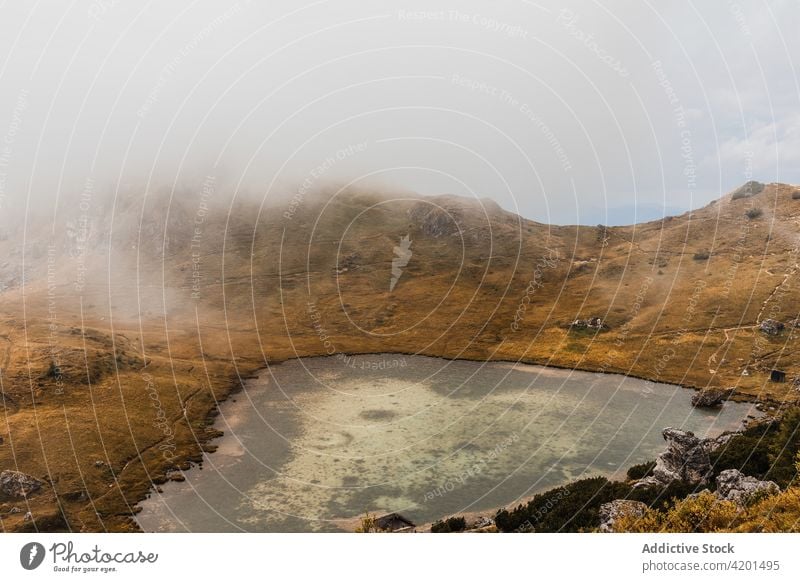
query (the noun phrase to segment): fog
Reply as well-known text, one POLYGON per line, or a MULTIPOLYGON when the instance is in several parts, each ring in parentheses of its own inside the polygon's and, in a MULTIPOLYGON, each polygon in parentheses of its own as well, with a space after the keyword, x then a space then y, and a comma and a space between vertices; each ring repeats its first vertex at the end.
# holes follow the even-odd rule
POLYGON ((492 198, 505 208, 547 223, 620 224, 702 206, 749 179, 800 183, 800 92, 797 75, 799 12, 793 2, 624 2, 433 1, 423 2, 309 1, 153 3, 98 0, 68 4, 56 1, 4 4, 0 23, 0 203, 4 209, 29 212, 78 203, 86 185, 110 194, 202 183, 208 176, 228 188, 270 199, 330 182, 492 198))

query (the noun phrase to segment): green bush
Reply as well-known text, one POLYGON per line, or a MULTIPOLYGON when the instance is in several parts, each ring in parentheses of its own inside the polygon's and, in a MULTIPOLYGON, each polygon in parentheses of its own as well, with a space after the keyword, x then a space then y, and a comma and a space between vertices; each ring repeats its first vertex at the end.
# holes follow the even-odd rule
POLYGON ((765 477, 774 481, 783 488, 797 481, 798 474, 795 460, 800 452, 800 409, 796 408, 786 413, 780 422, 779 427, 770 443, 768 456, 771 464, 770 469, 766 472, 765 477))
MULTIPOLYGON (((528 503, 509 510, 499 510, 494 519, 500 532, 575 532, 592 530, 599 526, 599 509, 602 504, 618 499, 628 499, 642 502, 655 509, 668 510, 678 501, 707 487, 713 490, 715 477, 725 469, 738 469, 745 474, 775 481, 782 489, 797 481, 800 462, 800 407, 786 412, 780 421, 759 424, 732 438, 724 445, 711 453, 712 477, 708 486, 674 482, 666 487, 633 488, 631 484, 607 480, 604 476, 578 480, 536 495, 528 503)), ((655 461, 632 466, 627 472, 628 480, 638 480, 652 473, 655 461)))
POLYGON ((642 502, 654 508, 670 508, 677 499, 681 499, 704 488, 677 482, 666 487, 634 488, 629 484, 617 481, 610 481, 603 477, 594 477, 573 482, 537 495, 525 505, 521 505, 511 510, 500 510, 495 517, 495 522, 499 531, 524 533, 529 532, 579 532, 592 530, 600 526, 599 508, 605 503, 618 499, 628 499, 642 502))
POLYGON ((726 469, 738 469, 744 474, 775 481, 782 489, 797 480, 797 469, 795 460, 800 450, 800 408, 795 408, 786 412, 779 422, 760 424, 732 438, 724 445, 711 454, 714 477, 726 469))
POLYGON ((710 454, 714 477, 724 470, 731 469, 737 469, 748 475, 757 476, 763 476, 770 468, 768 453, 768 441, 765 433, 770 429, 766 426, 762 426, 749 430, 743 434, 732 438, 723 446, 710 454))
POLYGON ((746 216, 750 219, 754 219, 758 218, 763 215, 763 211, 759 208, 752 208, 746 211, 746 216))
POLYGON ((648 462, 631 466, 627 471, 627 478, 633 481, 638 480, 651 475, 656 464, 655 460, 648 462))
POLYGON ((463 532, 466 528, 466 521, 464 517, 451 517, 443 521, 438 521, 431 525, 431 533, 444 533, 463 532))
POLYGON ((537 495, 525 505, 521 505, 510 511, 500 510, 494 519, 499 532, 556 532, 561 531, 574 532, 595 527, 599 524, 599 506, 618 497, 624 497, 630 488, 624 485, 625 491, 621 495, 617 495, 617 484, 610 482, 605 477, 594 477, 573 482, 563 487, 559 487, 537 495))

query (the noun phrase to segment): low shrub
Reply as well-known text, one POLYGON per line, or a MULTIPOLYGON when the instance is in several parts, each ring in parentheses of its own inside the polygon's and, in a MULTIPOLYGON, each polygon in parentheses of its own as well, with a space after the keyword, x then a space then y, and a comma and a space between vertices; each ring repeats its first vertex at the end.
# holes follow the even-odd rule
POLYGON ((737 469, 747 475, 751 475, 761 479, 774 480, 782 489, 797 481, 798 469, 796 464, 797 456, 800 451, 800 407, 786 412, 779 422, 758 425, 749 429, 742 434, 733 437, 724 445, 711 454, 714 477, 726 469, 737 469))
POLYGON ((666 511, 648 510, 644 516, 622 515, 614 524, 614 530, 634 533, 653 532, 719 532, 788 533, 800 531, 800 488, 793 487, 776 495, 769 495, 756 500, 742 508, 732 502, 719 500, 711 492, 704 492, 695 497, 682 500, 666 511))
POLYGON ((649 462, 643 463, 631 466, 627 471, 627 478, 632 481, 639 480, 648 476, 652 475, 656 463, 654 460, 649 462))
POLYGON ((451 517, 444 520, 440 520, 431 525, 431 533, 446 533, 463 532, 466 528, 466 521, 464 517, 451 517))
POLYGON ((763 211, 759 208, 750 208, 752 209, 747 210, 746 215, 749 219, 754 219, 758 218, 763 215, 763 211))
POLYGON ((650 510, 646 512, 644 516, 623 516, 615 522, 614 527, 616 531, 634 532, 638 533, 651 531, 666 532, 681 532, 686 533, 724 530, 730 527, 741 513, 733 502, 718 500, 714 494, 709 491, 702 491, 695 497, 680 501, 671 508, 664 511, 650 510))
POLYGON ((519 505, 516 509, 499 511, 495 517, 496 526, 500 532, 579 532, 592 530, 600 526, 599 508, 605 503, 618 499, 628 499, 642 502, 652 507, 670 507, 674 501, 696 491, 697 487, 677 482, 665 488, 657 487, 635 489, 629 484, 617 481, 610 481, 603 477, 594 477, 573 482, 537 495, 525 505, 519 505))
MULTIPOLYGON (((500 510, 495 517, 496 528, 502 532, 575 532, 592 530, 600 526, 599 509, 602 504, 618 499, 627 499, 643 502, 652 510, 643 518, 624 523, 621 530, 634 531, 711 531, 726 528, 731 520, 731 507, 726 503, 713 505, 711 496, 706 495, 692 499, 685 498, 704 489, 715 489, 715 476, 727 469, 737 469, 747 475, 774 481, 783 489, 798 483, 798 472, 800 468, 800 407, 786 412, 780 421, 758 424, 731 438, 727 443, 711 453, 712 475, 707 485, 692 485, 676 481, 666 487, 634 488, 631 484, 598 477, 583 479, 536 495, 528 503, 509 510, 500 510), (710 503, 715 508, 709 513, 710 503)), ((650 462, 631 466, 627 473, 628 480, 638 480, 651 474, 656 462, 650 462)), ((770 498, 754 503, 760 506, 775 502, 770 498)), ((751 531, 742 524, 741 531, 751 531)))

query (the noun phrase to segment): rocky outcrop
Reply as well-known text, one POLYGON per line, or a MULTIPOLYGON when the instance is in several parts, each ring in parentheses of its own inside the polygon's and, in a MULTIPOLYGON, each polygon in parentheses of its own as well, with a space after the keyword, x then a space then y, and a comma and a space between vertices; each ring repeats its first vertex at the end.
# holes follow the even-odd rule
POLYGON ((728 400, 735 390, 731 388, 726 389, 712 388, 696 392, 692 397, 691 402, 694 407, 718 407, 728 400))
POLYGON ((572 329, 603 329, 607 328, 603 321, 600 317, 591 317, 587 319, 576 319, 568 326, 572 329))
POLYGON ((754 477, 745 475, 737 469, 728 469, 720 473, 716 478, 717 490, 717 496, 725 500, 732 501, 740 505, 745 505, 757 495, 771 495, 781 492, 779 487, 774 481, 763 481, 759 480, 754 477))
POLYGON ((747 198, 758 194, 764 190, 765 184, 755 181, 749 181, 734 191, 731 195, 732 200, 747 198))
POLYGON ((700 439, 691 432, 669 427, 663 430, 662 434, 667 444, 666 450, 658 456, 652 475, 637 482, 636 487, 653 486, 665 486, 674 481, 679 481, 696 484, 703 484, 707 483, 711 469, 708 446, 705 439, 700 439))
POLYGON ((599 509, 600 522, 599 531, 604 532, 614 532, 614 523, 620 518, 624 516, 642 517, 648 509, 647 505, 641 502, 632 500, 618 499, 601 505, 599 509))
POLYGON ((437 207, 425 202, 420 202, 409 210, 409 218, 426 235, 436 238, 460 233, 458 222, 459 215, 455 209, 450 212, 442 208, 437 207))
POLYGON ((780 334, 785 328, 785 325, 781 322, 777 321, 773 319, 766 319, 760 323, 759 328, 761 332, 767 335, 776 336, 780 334))
POLYGON ((5 470, 0 473, 0 492, 11 497, 23 498, 39 490, 43 483, 37 479, 24 473, 16 471, 5 470))

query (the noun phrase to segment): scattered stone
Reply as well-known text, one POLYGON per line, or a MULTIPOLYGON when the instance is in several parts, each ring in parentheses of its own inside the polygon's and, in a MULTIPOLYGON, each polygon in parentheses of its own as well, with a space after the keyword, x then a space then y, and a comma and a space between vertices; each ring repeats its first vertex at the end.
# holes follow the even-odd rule
POLYGON ((600 521, 599 532, 613 532, 614 523, 620 518, 624 516, 630 516, 638 518, 643 516, 648 509, 647 505, 639 501, 619 499, 601 505, 599 511, 600 521))
POLYGON ((0 492, 12 497, 20 497, 24 498, 40 489, 43 483, 35 478, 22 472, 6 470, 0 473, 0 492))
POLYGON ((103 467, 105 463, 101 460, 95 460, 94 465, 96 467, 103 467))
POLYGON ((32 514, 29 510, 28 512, 26 512, 23 518, 23 521, 28 522, 26 521, 31 521, 33 518, 32 514))
POLYGON ((577 319, 572 322, 569 327, 572 329, 603 329, 607 327, 603 321, 600 317, 591 317, 587 319, 577 319))
POLYGON ((663 430, 662 434, 667 444, 666 450, 657 457, 656 464, 653 470, 653 474, 638 481, 634 487, 665 486, 674 481, 680 481, 692 484, 706 484, 711 470, 711 466, 706 439, 700 439, 691 432, 669 427, 663 430))
POLYGON ((487 516, 478 516, 475 521, 471 524, 470 529, 478 529, 491 526, 495 523, 493 519, 487 516))
POLYGON ((10 511, 9 510, 9 514, 15 514, 20 513, 23 511, 18 507, 12 507, 10 511))
POLYGON ((185 481, 185 477, 182 473, 178 472, 176 472, 168 475, 169 480, 177 482, 181 482, 185 481))
POLYGON ((337 273, 341 273, 349 271, 358 269, 362 260, 360 253, 356 252, 352 252, 342 258, 339 262, 339 268, 337 273))
POLYGON ((391 513, 375 518, 375 527, 378 531, 393 532, 411 532, 415 531, 416 524, 405 517, 398 513, 391 513))
POLYGON ((712 388, 696 392, 692 397, 691 402, 694 407, 719 407, 726 401, 727 401, 734 392, 733 388, 722 389, 718 388, 712 388))
POLYGON ((773 319, 764 319, 759 326, 760 331, 768 335, 775 336, 779 335, 785 328, 785 325, 781 322, 777 321, 773 319))
POLYGON ((779 493, 781 488, 773 481, 763 481, 759 480, 754 477, 745 475, 737 469, 728 469, 720 473, 716 478, 717 490, 717 495, 722 499, 735 502, 740 505, 745 505, 755 496, 760 494, 771 495, 779 493))

